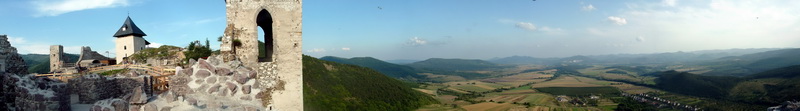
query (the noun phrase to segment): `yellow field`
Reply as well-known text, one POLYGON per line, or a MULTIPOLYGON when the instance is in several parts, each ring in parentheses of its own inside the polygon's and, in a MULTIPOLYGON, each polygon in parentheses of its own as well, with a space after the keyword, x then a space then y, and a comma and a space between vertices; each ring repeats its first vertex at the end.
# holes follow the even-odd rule
POLYGON ((511 109, 520 107, 524 108, 524 106, 520 105, 513 104, 509 103, 505 103, 499 104, 501 103, 488 102, 485 102, 481 103, 469 105, 466 105, 461 108, 468 110, 466 111, 506 111, 511 109))
POLYGON ((576 79, 576 77, 572 76, 562 76, 558 78, 557 79, 545 82, 534 84, 532 86, 533 88, 548 87, 593 87, 602 86, 600 85, 582 82, 580 81, 582 80, 586 81, 591 79, 588 78, 576 79))

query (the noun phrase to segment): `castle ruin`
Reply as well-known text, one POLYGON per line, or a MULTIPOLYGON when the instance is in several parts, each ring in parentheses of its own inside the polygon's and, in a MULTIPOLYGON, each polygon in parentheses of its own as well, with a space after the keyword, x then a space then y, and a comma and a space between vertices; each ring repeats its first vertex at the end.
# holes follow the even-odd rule
POLYGON ((269 103, 273 104, 275 109, 288 110, 302 110, 303 101, 302 96, 302 30, 302 0, 225 0, 226 5, 227 25, 223 36, 220 51, 225 61, 238 60, 242 62, 246 67, 250 67, 257 71, 257 85, 263 88, 274 88, 271 95, 272 99, 269 103), (258 47, 258 28, 262 29, 264 33, 264 40, 266 51, 259 52, 258 47), (259 57, 260 52, 263 57, 259 57))

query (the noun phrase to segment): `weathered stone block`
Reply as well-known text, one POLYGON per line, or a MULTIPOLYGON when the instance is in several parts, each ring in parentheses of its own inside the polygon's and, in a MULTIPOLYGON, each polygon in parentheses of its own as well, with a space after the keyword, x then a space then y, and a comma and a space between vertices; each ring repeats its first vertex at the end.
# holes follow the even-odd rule
POLYGON ((216 83, 218 77, 210 77, 206 79, 206 82, 210 84, 212 84, 216 83))
POLYGON ((205 70, 200 70, 196 72, 195 77, 199 78, 203 78, 203 79, 211 75, 209 71, 205 70))
POLYGON ((199 60, 198 62, 200 66, 201 69, 207 69, 211 71, 214 71, 215 69, 215 67, 210 64, 205 60, 199 60))
POLYGON ((148 105, 144 105, 143 111, 158 111, 158 107, 154 104, 146 104, 148 105))
POLYGON ((231 91, 231 95, 235 94, 237 92, 236 87, 237 89, 237 85, 233 83, 229 82, 226 82, 227 88, 227 89, 231 91))
POLYGON ((251 90, 251 85, 243 85, 245 86, 241 86, 243 87, 241 88, 244 94, 250 94, 251 90))
POLYGON ((215 73, 220 76, 227 76, 232 74, 233 73, 229 70, 231 69, 225 68, 220 68, 222 67, 218 68, 215 70, 215 73))
POLYGON ((212 93, 219 91, 219 88, 222 86, 218 85, 215 85, 211 87, 207 90, 207 93, 211 94, 212 93))

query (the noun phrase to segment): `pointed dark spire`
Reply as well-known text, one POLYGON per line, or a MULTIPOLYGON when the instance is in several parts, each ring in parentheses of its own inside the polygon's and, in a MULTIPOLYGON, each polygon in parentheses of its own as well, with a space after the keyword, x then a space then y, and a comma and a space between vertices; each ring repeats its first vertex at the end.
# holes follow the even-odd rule
POLYGON ((121 37, 130 35, 139 36, 146 36, 146 34, 137 27, 134 23, 129 16, 128 16, 121 28, 114 34, 114 37, 121 37))

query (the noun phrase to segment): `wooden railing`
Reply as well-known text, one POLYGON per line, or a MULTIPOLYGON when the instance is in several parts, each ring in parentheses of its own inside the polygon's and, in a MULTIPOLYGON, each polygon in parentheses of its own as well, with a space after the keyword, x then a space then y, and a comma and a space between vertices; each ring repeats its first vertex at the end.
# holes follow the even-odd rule
MULTIPOLYGON (((160 93, 168 90, 169 86, 168 84, 169 80, 169 76, 174 75, 177 69, 169 69, 161 67, 157 67, 142 65, 135 65, 125 64, 123 65, 114 65, 98 67, 89 68, 85 73, 96 73, 113 70, 120 69, 131 69, 144 70, 148 74, 152 76, 155 80, 153 84, 152 83, 152 88, 155 92, 160 93)), ((37 74, 36 77, 47 77, 53 79, 57 79, 66 82, 70 79, 82 75, 78 73, 55 73, 51 74, 37 74)))

